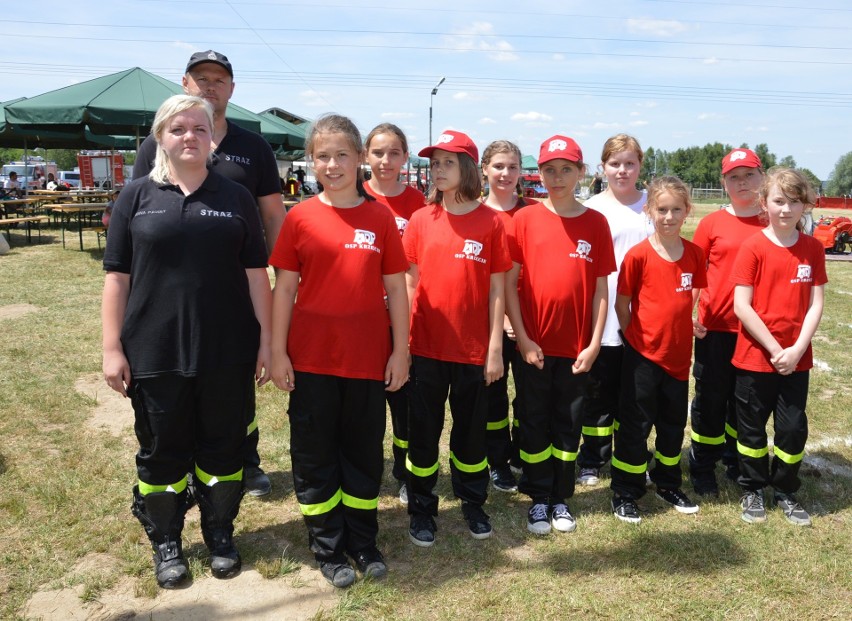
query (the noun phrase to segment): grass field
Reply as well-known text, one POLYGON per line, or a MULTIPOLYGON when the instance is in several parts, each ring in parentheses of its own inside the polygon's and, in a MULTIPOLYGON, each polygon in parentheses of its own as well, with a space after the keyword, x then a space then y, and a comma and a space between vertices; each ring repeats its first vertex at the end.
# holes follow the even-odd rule
MULTIPOLYGON (((608 479, 599 487, 580 489, 570 504, 579 520, 575 534, 534 538, 525 529, 527 498, 493 492, 487 505, 496 533, 489 541, 474 541, 467 533, 449 487, 447 463, 442 457, 438 542, 432 549, 417 549, 407 541, 407 514, 397 500, 387 461, 386 484, 380 507, 380 543, 392 571, 380 584, 360 581, 339 596, 336 607, 319 613, 316 619, 504 619, 565 618, 580 615, 589 619, 849 619, 852 599, 852 359, 852 263, 830 262, 825 313, 813 345, 819 364, 811 374, 810 433, 800 499, 814 514, 813 528, 791 527, 775 509, 765 525, 747 525, 739 519, 737 488, 724 480, 720 499, 703 503, 699 514, 685 517, 666 508, 651 493, 639 502, 646 515, 639 527, 618 522, 608 512, 608 479)), ((132 579, 136 596, 153 597, 157 592, 150 567, 150 549, 129 509, 135 441, 130 428, 117 437, 86 424, 99 399, 83 396, 74 389, 75 381, 100 370, 99 298, 103 279, 98 251, 63 250, 54 236, 50 243, 27 245, 16 231, 12 253, 0 258, 0 308, 27 303, 36 311, 0 322, 0 619, 20 619, 23 604, 40 588, 58 588, 82 580, 82 600, 95 601, 120 580, 132 579), (117 570, 70 577, 70 569, 92 552, 113 556, 117 570)), ((263 465, 273 478, 274 492, 266 500, 246 499, 237 523, 237 542, 247 567, 255 567, 268 579, 293 586, 293 569, 311 564, 304 526, 298 513, 290 470, 285 395, 270 385, 258 391, 263 465)), ((195 578, 210 573, 196 523, 187 528, 186 549, 195 578)), ((700 205, 684 234, 690 236, 699 218, 716 206, 700 205)), ((93 234, 86 247, 96 247, 93 234)))

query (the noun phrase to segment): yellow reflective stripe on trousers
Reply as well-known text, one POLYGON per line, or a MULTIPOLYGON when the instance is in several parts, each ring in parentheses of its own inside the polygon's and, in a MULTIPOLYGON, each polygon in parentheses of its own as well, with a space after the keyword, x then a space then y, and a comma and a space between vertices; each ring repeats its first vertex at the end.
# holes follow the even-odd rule
POLYGON ((488 468, 487 458, 476 464, 466 464, 457 459, 452 450, 450 453, 450 459, 458 470, 468 473, 474 473, 479 472, 488 468))
POLYGON ((393 444, 399 448, 407 450, 409 445, 408 441, 399 438, 394 435, 392 437, 393 444))
POLYGON ((611 459, 611 465, 623 471, 635 474, 641 474, 647 471, 647 463, 642 463, 644 464, 634 466, 620 460, 613 456, 611 459))
POLYGON ((378 497, 371 499, 364 499, 349 495, 342 491, 342 502, 345 506, 356 509, 365 510, 375 510, 378 506, 378 497))
POLYGON ((578 455, 578 452, 572 452, 564 451, 551 447, 551 453, 554 458, 566 462, 571 462, 575 461, 578 455))
POLYGON ((618 420, 614 420, 613 425, 613 429, 614 431, 618 431, 620 426, 620 424, 618 420))
POLYGON ((493 431, 505 428, 509 426, 509 420, 508 416, 500 421, 492 422, 487 422, 487 431, 493 431))
POLYGON ((195 469, 195 474, 197 479, 206 485, 210 487, 221 481, 240 481, 243 477, 243 468, 239 469, 237 472, 227 475, 212 475, 203 471, 196 464, 195 469))
POLYGON ((144 496, 151 493, 170 492, 178 494, 184 491, 187 486, 187 479, 185 475, 182 479, 174 483, 165 485, 154 485, 138 480, 138 487, 140 495, 144 496))
POLYGON ((773 446, 773 451, 776 458, 780 459, 784 462, 788 464, 794 464, 799 462, 803 460, 804 450, 798 454, 794 455, 787 453, 776 446, 773 446))
POLYGON ((655 459, 664 465, 669 466, 675 466, 679 464, 680 460, 680 454, 674 457, 669 457, 662 455, 659 451, 655 451, 655 459))
POLYGON ((258 426, 258 422, 256 414, 255 417, 251 423, 247 426, 246 436, 250 435, 253 431, 257 430, 258 426))
POLYGON ((753 449, 745 446, 739 442, 737 442, 737 449, 740 454, 750 457, 755 458, 760 458, 764 457, 768 455, 768 445, 758 449, 753 449))
POLYGON ((725 431, 727 435, 734 439, 738 439, 738 433, 736 429, 729 424, 727 422, 725 425, 725 431))
POLYGON ((694 431, 691 431, 691 437, 692 441, 704 444, 713 445, 719 445, 724 444, 725 440, 724 433, 722 436, 714 437, 704 436, 700 435, 694 431))
POLYGON ((527 453, 523 451, 524 450, 519 451, 521 460, 527 463, 533 464, 542 462, 548 459, 552 454, 552 446, 548 446, 545 450, 539 453, 533 454, 527 453))
POLYGON ((512 426, 515 428, 519 428, 520 424, 519 420, 516 416, 514 419, 513 417, 512 426))
POLYGON ((341 502, 342 496, 342 490, 338 489, 334 495, 328 500, 322 503, 310 504, 299 504, 301 513, 305 516, 314 516, 321 515, 330 511, 341 502))
POLYGON ((582 434, 587 436, 600 437, 604 437, 612 435, 613 431, 613 425, 605 427, 592 427, 582 426, 582 434))
POLYGON ((439 464, 437 461, 433 466, 426 468, 421 468, 414 465, 413 464, 408 456, 406 456, 406 466, 407 470, 416 476, 422 477, 426 477, 430 476, 438 470, 439 464))

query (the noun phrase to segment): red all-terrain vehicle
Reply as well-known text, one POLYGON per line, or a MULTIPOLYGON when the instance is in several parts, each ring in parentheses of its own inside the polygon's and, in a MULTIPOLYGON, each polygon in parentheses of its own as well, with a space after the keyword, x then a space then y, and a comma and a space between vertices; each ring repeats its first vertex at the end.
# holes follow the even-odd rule
POLYGON ((813 237, 822 243, 827 253, 847 253, 846 249, 847 245, 852 246, 852 220, 846 216, 836 217, 829 217, 822 217, 817 223, 813 233, 813 237))

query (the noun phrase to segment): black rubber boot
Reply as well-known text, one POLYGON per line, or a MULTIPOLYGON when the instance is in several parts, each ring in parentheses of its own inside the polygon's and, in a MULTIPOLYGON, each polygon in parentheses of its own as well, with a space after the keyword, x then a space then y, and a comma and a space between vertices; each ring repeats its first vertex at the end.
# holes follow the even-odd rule
POLYGON ((195 494, 201 514, 201 525, 203 538, 211 554, 211 567, 214 577, 221 579, 229 578, 238 574, 241 568, 241 558, 233 543, 234 521, 238 514, 241 500, 244 491, 242 481, 220 481, 211 486, 207 486, 200 481, 196 481, 195 494))
POLYGON ((151 542, 156 579, 160 587, 169 589, 177 587, 187 579, 188 573, 185 561, 183 557, 181 536, 186 511, 191 505, 186 489, 178 494, 171 492, 157 492, 143 496, 139 493, 138 486, 133 487, 133 496, 132 513, 142 524, 151 542))

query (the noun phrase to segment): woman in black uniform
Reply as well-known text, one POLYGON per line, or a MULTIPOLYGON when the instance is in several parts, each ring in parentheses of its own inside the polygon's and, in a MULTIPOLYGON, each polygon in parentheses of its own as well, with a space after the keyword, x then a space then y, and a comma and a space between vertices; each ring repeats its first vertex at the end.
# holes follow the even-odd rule
POLYGON ((138 482, 133 491, 133 513, 144 526, 153 547, 156 578, 162 588, 175 588, 188 577, 180 543, 185 513, 194 499, 200 507, 203 538, 210 551, 213 576, 223 579, 238 574, 242 562, 231 538, 243 491, 242 448, 246 408, 254 408, 255 380, 261 385, 268 380, 270 292, 266 269, 266 249, 255 203, 247 189, 207 169, 212 135, 212 110, 203 99, 179 94, 167 99, 157 112, 152 129, 158 147, 152 173, 127 185, 114 206, 104 261, 106 274, 102 305, 104 378, 112 389, 132 399, 139 450, 136 457, 138 482), (191 498, 187 472, 195 473, 191 498))

